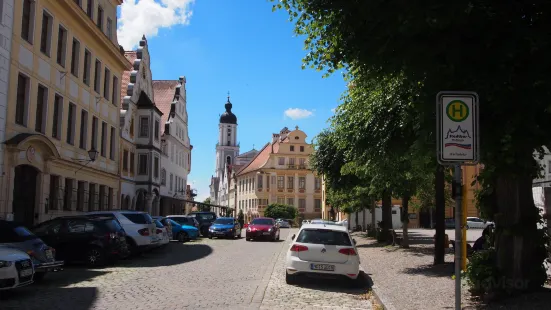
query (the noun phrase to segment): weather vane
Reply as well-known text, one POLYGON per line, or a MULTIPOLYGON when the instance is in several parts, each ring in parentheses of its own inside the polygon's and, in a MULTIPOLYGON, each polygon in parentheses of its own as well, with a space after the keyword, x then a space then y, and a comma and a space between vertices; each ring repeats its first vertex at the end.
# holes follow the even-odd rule
POLYGON ((227 94, 229 96, 227 96, 229 101, 230 97, 230 93, 229 90, 227 94))

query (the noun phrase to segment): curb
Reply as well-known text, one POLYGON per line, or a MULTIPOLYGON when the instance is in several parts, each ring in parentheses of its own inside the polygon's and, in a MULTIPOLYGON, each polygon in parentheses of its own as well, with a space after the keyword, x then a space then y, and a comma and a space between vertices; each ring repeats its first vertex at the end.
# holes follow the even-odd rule
POLYGON ((376 293, 376 288, 374 285, 371 289, 371 291, 374 297, 376 302, 382 306, 384 310, 396 310, 396 309, 390 302, 386 301, 383 301, 387 299, 381 297, 380 294, 376 293))

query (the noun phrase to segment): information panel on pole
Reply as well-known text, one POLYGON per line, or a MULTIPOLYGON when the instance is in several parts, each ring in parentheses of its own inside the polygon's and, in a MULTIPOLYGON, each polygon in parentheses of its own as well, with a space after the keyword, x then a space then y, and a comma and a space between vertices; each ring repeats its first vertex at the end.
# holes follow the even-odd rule
POLYGON ((439 163, 443 165, 476 165, 479 160, 479 125, 478 121, 479 107, 479 98, 477 93, 465 91, 442 91, 437 94, 436 102, 437 126, 437 158, 439 163))

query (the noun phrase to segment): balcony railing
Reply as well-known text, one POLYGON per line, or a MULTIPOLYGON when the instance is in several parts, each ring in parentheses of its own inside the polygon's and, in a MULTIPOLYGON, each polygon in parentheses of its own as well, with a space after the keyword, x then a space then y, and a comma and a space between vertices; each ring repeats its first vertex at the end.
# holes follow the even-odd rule
POLYGON ((308 169, 308 166, 306 165, 302 165, 291 164, 287 165, 287 168, 290 169, 299 169, 301 170, 308 169))

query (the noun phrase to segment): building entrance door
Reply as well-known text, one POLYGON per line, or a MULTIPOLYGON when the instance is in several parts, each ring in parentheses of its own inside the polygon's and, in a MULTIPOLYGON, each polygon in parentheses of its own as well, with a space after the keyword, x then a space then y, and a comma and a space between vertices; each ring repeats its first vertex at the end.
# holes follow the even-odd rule
POLYGON ((34 226, 34 218, 36 202, 38 171, 36 168, 28 165, 20 165, 15 168, 15 172, 13 194, 13 202, 12 204, 14 216, 14 221, 21 223, 28 227, 34 226))

